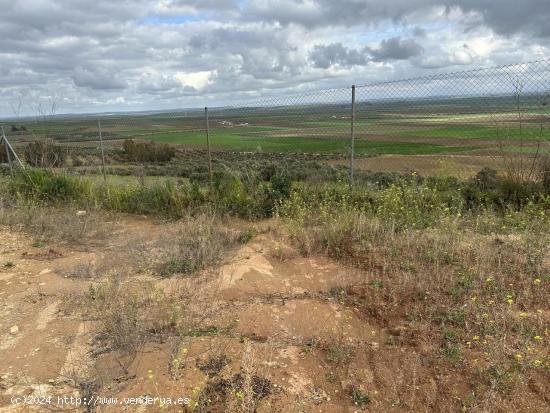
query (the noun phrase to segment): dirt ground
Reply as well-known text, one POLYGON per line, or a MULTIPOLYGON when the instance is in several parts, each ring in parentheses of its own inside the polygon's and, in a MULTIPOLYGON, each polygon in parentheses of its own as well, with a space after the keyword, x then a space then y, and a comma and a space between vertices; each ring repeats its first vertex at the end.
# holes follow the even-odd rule
MULTIPOLYGON (((456 411, 456 400, 467 400, 471 390, 467 372, 433 367, 428 356, 435 351, 428 341, 409 340, 410 326, 364 313, 357 308, 344 306, 338 299, 338 288, 363 281, 369 275, 319 256, 304 258, 289 246, 275 220, 256 224, 256 236, 237 250, 219 267, 190 278, 163 279, 140 269, 132 253, 136 246, 153 245, 165 235, 168 224, 153 222, 147 218, 122 218, 110 223, 110 233, 102 243, 74 248, 61 244, 37 245, 30 235, 0 227, 0 315, 0 412, 51 411, 94 411, 92 407, 60 404, 58 397, 77 396, 95 401, 97 412, 187 411, 201 398, 215 399, 224 395, 229 383, 242 379, 243 369, 251 371, 251 385, 259 396, 258 412, 456 411), (184 337, 171 334, 159 335, 147 341, 135 352, 100 351, 97 346, 97 322, 81 316, 70 304, 75 295, 86 293, 97 280, 78 276, 87 265, 116 267, 129 273, 128 284, 151 285, 164 292, 190 288, 201 295, 212 328, 184 337), (189 406, 123 405, 123 397, 190 398, 189 406), (42 405, 14 404, 14 398, 52 396, 52 402, 42 405), (96 397, 118 399, 114 405, 96 397)), ((507 411, 548 412, 543 396, 534 391, 506 402, 507 411)), ((214 407, 195 411, 224 411, 225 406, 214 407)), ((241 403, 242 396, 237 394, 234 399, 241 403)), ((544 391, 548 384, 538 383, 544 391)))
MULTIPOLYGON (((384 155, 368 158, 359 158, 354 161, 354 166, 356 170, 364 170, 408 173, 406 172, 415 171, 425 176, 439 175, 448 175, 463 178, 470 178, 485 167, 490 167, 497 170, 503 170, 503 162, 495 157, 478 155, 452 155, 439 154, 435 155, 384 155)), ((345 165, 349 164, 349 161, 343 160, 337 160, 330 163, 345 165)))

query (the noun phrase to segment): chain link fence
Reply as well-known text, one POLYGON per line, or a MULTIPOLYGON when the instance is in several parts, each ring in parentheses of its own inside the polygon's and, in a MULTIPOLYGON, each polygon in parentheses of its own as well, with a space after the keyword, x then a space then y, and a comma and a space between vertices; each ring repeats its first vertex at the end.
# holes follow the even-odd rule
POLYGON ((315 180, 360 178, 369 173, 414 171, 422 175, 442 174, 465 178, 486 167, 497 169, 523 168, 528 174, 539 160, 550 156, 550 58, 533 62, 385 82, 236 103, 232 106, 214 107, 167 112, 118 113, 84 116, 39 115, 33 118, 20 118, 3 122, 4 133, 22 159, 33 166, 64 168, 76 173, 124 176, 175 176, 207 181, 218 173, 269 173, 274 170, 285 169, 296 179, 315 180), (44 141, 63 148, 52 155, 44 141))

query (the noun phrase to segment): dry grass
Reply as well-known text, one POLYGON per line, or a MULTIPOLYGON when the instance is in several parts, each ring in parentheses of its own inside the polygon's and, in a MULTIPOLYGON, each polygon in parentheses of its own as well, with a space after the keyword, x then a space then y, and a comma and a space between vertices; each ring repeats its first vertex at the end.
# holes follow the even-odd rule
MULTIPOLYGON (((93 321, 97 326, 97 337, 103 351, 117 351, 123 353, 136 353, 146 342, 173 340, 178 343, 187 338, 207 333, 214 328, 222 330, 222 327, 213 327, 213 322, 221 307, 214 286, 206 280, 192 283, 183 280, 177 285, 165 286, 157 285, 153 280, 138 281, 130 274, 110 273, 106 280, 91 284, 87 292, 69 297, 66 304, 71 310, 76 309, 85 320, 93 321)), ((177 350, 173 358, 177 358, 177 350)))
POLYGON ((37 205, 20 203, 16 206, 4 207, 0 206, 0 225, 5 225, 29 233, 38 240, 49 239, 71 245, 82 245, 87 244, 96 245, 102 242, 113 229, 113 215, 102 211, 92 210, 79 213, 76 208, 66 207, 46 207, 37 205))
POLYGON ((195 217, 187 217, 175 223, 168 229, 166 234, 158 240, 154 246, 146 245, 142 255, 146 261, 153 264, 153 270, 162 277, 169 277, 173 275, 191 275, 221 262, 222 259, 241 243, 242 233, 238 231, 228 229, 222 224, 220 219, 211 214, 202 214, 195 217))
POLYGON ((253 413, 257 411, 260 401, 270 395, 272 391, 272 383, 266 378, 259 375, 258 366, 258 358, 251 342, 245 340, 243 348, 242 357, 240 364, 240 371, 228 378, 218 377, 212 376, 208 381, 198 396, 194 407, 194 411, 204 412, 219 411, 234 413, 253 413))
MULTIPOLYGON (((468 404, 469 408, 493 409, 516 395, 529 390, 525 383, 539 383, 547 380, 550 367, 548 340, 550 281, 550 236, 547 219, 520 213, 507 213, 503 216, 488 212, 468 216, 450 215, 443 217, 440 222, 422 230, 414 227, 395 228, 392 222, 344 206, 341 210, 313 215, 308 219, 287 218, 289 232, 294 243, 306 255, 321 252, 364 269, 364 280, 341 288, 338 294, 339 301, 347 308, 357 308, 364 317, 387 329, 391 335, 386 345, 389 349, 406 347, 411 354, 420 353, 420 348, 433 347, 435 351, 423 362, 434 376, 439 369, 446 369, 467 382, 475 396, 468 404)), ((325 349, 328 361, 341 365, 350 354, 336 342, 325 349)), ((437 406, 458 407, 447 397, 443 397, 437 406)), ((399 403, 412 403, 408 392, 399 403)), ((418 366, 419 372, 427 368, 418 366)))

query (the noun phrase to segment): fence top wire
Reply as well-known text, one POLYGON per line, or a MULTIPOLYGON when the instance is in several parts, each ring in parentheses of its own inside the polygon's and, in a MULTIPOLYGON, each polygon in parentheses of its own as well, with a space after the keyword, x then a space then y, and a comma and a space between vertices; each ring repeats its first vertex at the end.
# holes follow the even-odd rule
MULTIPOLYGON (((550 58, 546 58, 522 63, 518 63, 460 71, 449 72, 387 81, 362 84, 357 86, 357 103, 377 101, 389 104, 399 99, 421 101, 425 99, 450 98, 507 95, 513 94, 513 77, 516 76, 529 83, 523 92, 550 92, 550 58)), ((251 113, 255 111, 276 111, 278 107, 300 113, 312 110, 314 106, 323 106, 324 110, 330 110, 330 106, 342 108, 351 106, 351 87, 303 91, 299 93, 268 97, 242 101, 229 105, 207 107, 212 117, 251 113)), ((33 123, 64 125, 69 128, 73 123, 83 128, 83 121, 89 123, 88 134, 96 134, 96 120, 101 119, 106 130, 111 126, 139 126, 140 119, 151 118, 159 118, 154 122, 171 124, 176 130, 186 125, 185 129, 201 129, 205 126, 201 120, 204 108, 188 108, 180 110, 162 110, 119 113, 92 114, 81 117, 74 115, 56 115, 43 119, 37 116, 33 123)), ((14 120, 5 120, 1 123, 8 124, 14 120)), ((33 122, 32 118, 24 121, 33 122)))
MULTIPOLYGON (((550 71, 550 58, 545 58, 526 62, 501 65, 470 69, 470 70, 446 72, 414 77, 405 78, 393 80, 374 82, 357 85, 358 88, 395 84, 398 83, 415 83, 419 82, 451 78, 461 78, 478 77, 485 72, 488 73, 492 72, 493 73, 510 69, 523 67, 524 68, 542 67, 541 73, 550 71)), ((536 72, 538 71, 529 70, 529 72, 536 72)))
MULTIPOLYGON (((501 84, 502 90, 495 89, 491 91, 486 87, 478 88, 478 95, 489 94, 493 95, 504 94, 509 94, 510 90, 504 88, 503 78, 509 81, 515 76, 529 77, 538 74, 549 74, 546 90, 550 90, 550 57, 526 62, 479 68, 463 71, 456 71, 399 79, 366 83, 357 85, 359 100, 367 89, 391 92, 393 88, 393 93, 398 92, 400 87, 409 87, 406 91, 411 98, 413 89, 420 90, 423 86, 427 92, 430 82, 434 88, 442 86, 436 82, 446 82, 447 92, 451 92, 452 81, 456 81, 456 96, 462 97, 475 96, 475 93, 467 93, 464 82, 469 80, 474 81, 469 87, 479 87, 481 79, 493 79, 496 85, 501 84)), ((209 111, 214 112, 235 109, 248 110, 246 109, 292 106, 304 106, 321 103, 349 103, 351 98, 351 86, 343 88, 335 88, 314 90, 281 96, 275 96, 244 101, 230 105, 208 107, 209 111)), ((430 94, 430 97, 448 97, 453 94, 430 94)), ((419 100, 423 96, 417 96, 419 100)))

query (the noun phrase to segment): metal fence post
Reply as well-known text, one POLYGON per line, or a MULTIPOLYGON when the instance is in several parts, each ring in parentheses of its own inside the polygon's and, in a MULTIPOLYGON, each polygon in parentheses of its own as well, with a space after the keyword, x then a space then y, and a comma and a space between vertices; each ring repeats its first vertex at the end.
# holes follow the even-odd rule
POLYGON ((1 127, 2 135, 0 138, 0 143, 4 143, 5 150, 11 175, 13 175, 13 168, 10 151, 9 148, 5 135, 3 126, 1 127))
POLYGON ((209 108, 205 107, 205 124, 206 136, 208 155, 209 182, 210 188, 211 190, 212 188, 213 178, 212 173, 212 169, 211 150, 209 134, 209 124, 208 109, 209 108))
POLYGON ((354 181, 354 152, 355 130, 355 104, 356 86, 352 85, 351 113, 351 134, 350 157, 350 185, 353 185, 354 181))
POLYGON ((2 135, 0 139, 0 143, 3 142, 6 147, 6 149, 8 153, 8 158, 11 159, 11 154, 15 160, 23 170, 25 169, 24 165, 11 145, 6 136, 3 127, 1 127, 1 129, 2 135))
POLYGON ((102 172, 104 180, 105 183, 106 181, 105 162, 104 149, 102 137, 101 121, 98 118, 98 132, 100 143, 101 152, 102 164, 102 172))

